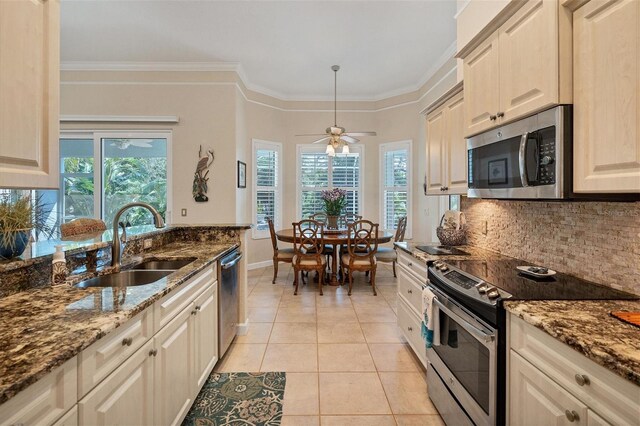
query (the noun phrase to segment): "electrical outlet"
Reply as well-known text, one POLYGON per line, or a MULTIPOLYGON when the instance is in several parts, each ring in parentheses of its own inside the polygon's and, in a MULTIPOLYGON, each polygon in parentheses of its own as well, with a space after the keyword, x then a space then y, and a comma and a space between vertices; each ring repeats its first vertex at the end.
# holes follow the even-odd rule
POLYGON ((182 217, 186 217, 187 215, 187 210, 186 208, 182 208, 181 211, 181 215, 182 217))
POLYGON ((148 249, 152 247, 152 239, 144 239, 143 243, 143 247, 144 249, 148 249))
POLYGON ((482 233, 485 235, 487 235, 488 231, 488 223, 487 221, 483 221, 482 224, 482 233))

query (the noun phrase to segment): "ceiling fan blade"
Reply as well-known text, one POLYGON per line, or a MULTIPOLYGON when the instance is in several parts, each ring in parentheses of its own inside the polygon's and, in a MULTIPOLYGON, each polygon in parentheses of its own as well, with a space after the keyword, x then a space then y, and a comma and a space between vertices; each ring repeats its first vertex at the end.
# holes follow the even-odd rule
POLYGON ((297 134, 293 136, 323 136, 327 135, 325 134, 327 133, 319 133, 317 134, 297 134))
POLYGON ((348 143, 354 143, 359 142, 359 139, 352 137, 351 136, 346 134, 342 134, 340 137, 340 139, 348 143))
POLYGON ((140 147, 143 148, 150 148, 153 146, 148 143, 150 142, 136 141, 132 141, 130 144, 134 146, 140 147))
POLYGON ((325 137, 320 139, 319 139, 311 143, 313 143, 314 144, 323 142, 327 141, 331 139, 331 137, 325 137))
POLYGON ((369 131, 365 132, 347 132, 344 134, 351 136, 376 136, 377 134, 376 132, 372 131, 369 131))

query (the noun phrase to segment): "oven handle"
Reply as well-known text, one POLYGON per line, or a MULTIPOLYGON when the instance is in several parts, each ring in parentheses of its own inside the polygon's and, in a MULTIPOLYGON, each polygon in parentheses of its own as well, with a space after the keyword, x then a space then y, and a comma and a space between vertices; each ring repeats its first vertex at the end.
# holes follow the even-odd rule
POLYGON ((525 132, 521 138, 519 150, 519 169, 521 182, 523 187, 528 187, 529 185, 528 180, 526 160, 526 150, 528 139, 529 132, 525 132))
POLYGON ((467 331, 475 337, 480 341, 487 345, 491 344, 495 339, 495 334, 488 334, 476 327, 472 325, 466 321, 461 317, 448 308, 443 304, 436 298, 432 300, 441 311, 457 320, 458 323, 467 331))

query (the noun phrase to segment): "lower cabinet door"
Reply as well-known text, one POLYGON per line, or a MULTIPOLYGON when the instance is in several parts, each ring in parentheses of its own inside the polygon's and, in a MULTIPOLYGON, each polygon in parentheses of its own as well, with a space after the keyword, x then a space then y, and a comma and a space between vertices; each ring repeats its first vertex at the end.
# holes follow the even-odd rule
POLYGON ((511 349, 510 351, 509 388, 509 419, 508 424, 517 425, 554 425, 587 424, 587 407, 567 392, 534 366, 511 349))
POLYGON ((72 408, 53 425, 55 426, 78 426, 78 406, 76 405, 72 408))
POLYGON ((195 392, 194 373, 194 318, 197 314, 193 302, 153 337, 154 349, 158 351, 155 360, 155 409, 154 425, 180 425, 192 404, 195 392))
POLYGON ((102 382, 78 402, 78 423, 82 425, 144 425, 153 424, 154 407, 153 388, 154 383, 153 370, 154 360, 150 353, 153 342, 149 341, 133 354, 102 382))
POLYGON ((195 308, 197 313, 194 318, 195 338, 195 367, 196 395, 205 383, 210 373, 218 360, 218 331, 217 327, 218 293, 218 286, 216 282, 214 285, 208 289, 195 300, 195 308))

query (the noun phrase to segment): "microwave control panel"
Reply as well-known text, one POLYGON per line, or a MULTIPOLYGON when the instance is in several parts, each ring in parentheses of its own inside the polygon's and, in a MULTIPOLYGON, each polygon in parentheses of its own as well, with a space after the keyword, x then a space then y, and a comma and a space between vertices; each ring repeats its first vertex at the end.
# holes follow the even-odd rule
POLYGON ((538 163, 539 167, 536 185, 546 185, 555 184, 556 180, 556 174, 555 176, 556 167, 555 160, 556 156, 555 147, 555 139, 550 139, 544 140, 544 139, 539 142, 538 163))

